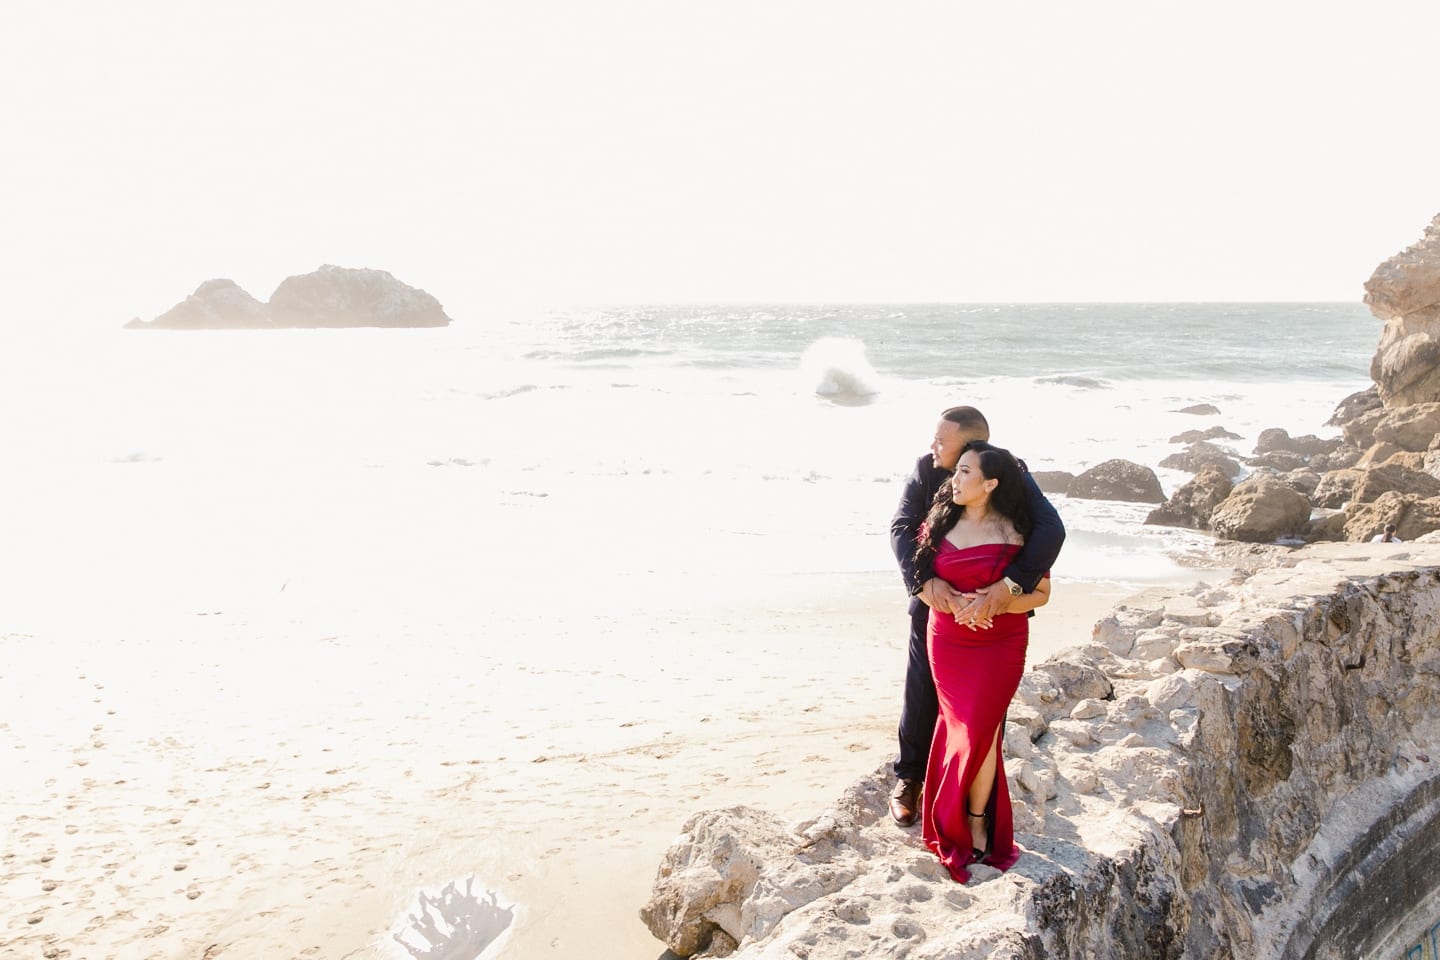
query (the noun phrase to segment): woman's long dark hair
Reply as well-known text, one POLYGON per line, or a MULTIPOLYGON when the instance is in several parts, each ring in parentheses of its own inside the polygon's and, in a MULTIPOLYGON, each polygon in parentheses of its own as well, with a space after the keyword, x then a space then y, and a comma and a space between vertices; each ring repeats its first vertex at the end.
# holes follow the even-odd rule
MULTIPOLYGON (((989 503, 991 509, 1008 519, 1022 538, 1028 538, 1033 526, 1023 472, 1018 462, 1009 451, 978 440, 972 440, 961 449, 961 456, 970 451, 977 451, 981 475, 986 479, 998 480, 998 485, 991 493, 989 503)), ((916 552, 916 560, 923 560, 937 552, 941 541, 963 515, 964 507, 952 501, 953 477, 946 479, 939 489, 923 525, 916 552)))

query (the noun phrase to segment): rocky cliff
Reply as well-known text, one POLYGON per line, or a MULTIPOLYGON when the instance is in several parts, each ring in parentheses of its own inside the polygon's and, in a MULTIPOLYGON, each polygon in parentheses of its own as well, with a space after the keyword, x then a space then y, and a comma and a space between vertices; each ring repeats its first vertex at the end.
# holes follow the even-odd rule
POLYGON ((148 323, 135 319, 125 326, 134 329, 259 329, 336 327, 423 327, 446 326, 451 322, 438 300, 427 292, 405 284, 386 271, 322 265, 317 271, 287 278, 276 289, 267 304, 259 302, 228 278, 204 281, 191 296, 148 323))
POLYGON ((676 953, 815 960, 860 956, 919 958, 1355 958, 1388 944, 1398 956, 1434 922, 1440 874, 1431 867, 1440 848, 1440 543, 1396 546, 1314 545, 1287 556, 1276 566, 1225 586, 1143 594, 1096 625, 1092 641, 1028 670, 1009 716, 1003 740, 1022 858, 1007 874, 980 865, 967 885, 955 884, 912 829, 902 831, 884 814, 889 777, 884 767, 858 781, 830 810, 796 825, 744 807, 692 816, 665 857, 641 918, 676 953))

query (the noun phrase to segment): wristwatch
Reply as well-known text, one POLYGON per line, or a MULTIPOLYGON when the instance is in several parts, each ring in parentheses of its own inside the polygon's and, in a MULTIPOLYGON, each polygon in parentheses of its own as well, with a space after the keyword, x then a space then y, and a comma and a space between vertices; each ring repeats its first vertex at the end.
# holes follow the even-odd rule
POLYGON ((1021 586, 1006 576, 999 582, 1006 587, 1012 597, 1020 597, 1024 592, 1021 586))

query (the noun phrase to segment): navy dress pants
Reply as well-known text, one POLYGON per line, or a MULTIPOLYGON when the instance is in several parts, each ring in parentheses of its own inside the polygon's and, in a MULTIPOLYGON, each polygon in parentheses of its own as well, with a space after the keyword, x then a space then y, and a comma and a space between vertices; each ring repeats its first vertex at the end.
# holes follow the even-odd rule
POLYGON ((902 709, 898 733, 899 753, 894 765, 895 776, 902 779, 924 780, 938 713, 938 701, 928 654, 927 633, 930 608, 918 599, 913 601, 902 709))

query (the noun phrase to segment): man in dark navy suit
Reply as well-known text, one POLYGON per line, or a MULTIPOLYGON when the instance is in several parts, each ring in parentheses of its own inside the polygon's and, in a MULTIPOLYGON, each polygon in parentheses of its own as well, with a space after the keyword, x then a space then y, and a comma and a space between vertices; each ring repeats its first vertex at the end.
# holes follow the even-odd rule
POLYGON ((942 412, 928 456, 921 456, 905 485, 899 506, 891 522, 891 541, 910 599, 909 610, 911 618, 903 705, 899 727, 899 753, 893 768, 898 779, 889 801, 891 815, 902 827, 912 825, 918 817, 920 797, 939 706, 927 650, 927 623, 932 608, 984 630, 995 616, 1004 612, 1011 598, 1032 591, 1057 559, 1066 534, 1058 514, 1025 470, 1029 508, 1035 525, 1020 552, 1003 572, 1003 577, 968 599, 933 574, 933 559, 918 567, 915 558, 919 530, 941 485, 954 469, 964 445, 972 440, 989 441, 989 424, 977 408, 957 405, 942 412))

